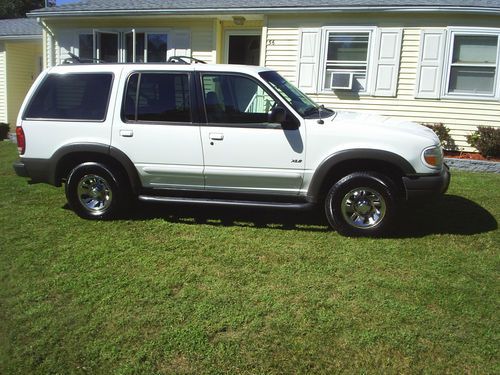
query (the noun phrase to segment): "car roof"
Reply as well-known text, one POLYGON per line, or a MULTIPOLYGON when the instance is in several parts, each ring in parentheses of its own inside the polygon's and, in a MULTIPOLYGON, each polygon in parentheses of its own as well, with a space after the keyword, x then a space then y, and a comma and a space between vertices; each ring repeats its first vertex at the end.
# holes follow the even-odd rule
POLYGON ((171 63, 116 63, 112 64, 106 63, 66 63, 54 67, 50 69, 49 73, 67 73, 71 72, 76 73, 105 72, 118 72, 122 70, 131 71, 200 71, 245 73, 254 75, 264 71, 271 71, 271 69, 265 67, 233 64, 193 64, 171 63))

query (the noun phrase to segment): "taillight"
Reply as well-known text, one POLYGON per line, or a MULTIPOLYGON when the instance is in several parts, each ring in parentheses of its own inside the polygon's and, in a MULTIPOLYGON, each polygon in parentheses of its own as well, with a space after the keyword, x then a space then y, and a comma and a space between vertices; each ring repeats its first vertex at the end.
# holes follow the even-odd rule
POLYGON ((16 127, 16 134, 18 150, 19 154, 22 155, 25 153, 26 145, 26 141, 24 132, 22 127, 21 126, 17 126, 19 127, 16 127))

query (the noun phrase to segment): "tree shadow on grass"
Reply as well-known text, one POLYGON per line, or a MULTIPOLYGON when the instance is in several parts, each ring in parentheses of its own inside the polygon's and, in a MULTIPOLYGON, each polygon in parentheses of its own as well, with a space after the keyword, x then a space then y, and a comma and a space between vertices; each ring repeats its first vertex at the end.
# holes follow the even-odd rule
MULTIPOLYGON (((321 207, 305 211, 297 211, 284 209, 221 207, 196 205, 157 204, 140 202, 134 211, 126 219, 135 220, 162 219, 172 223, 201 224, 220 226, 232 226, 266 228, 285 230, 318 231, 323 232, 330 231, 321 207)), ((439 199, 407 205, 402 210, 400 218, 393 233, 389 238, 412 238, 435 234, 446 234, 469 235, 483 233, 495 230, 499 227, 493 215, 476 203, 462 197, 451 195, 445 195, 439 199)))

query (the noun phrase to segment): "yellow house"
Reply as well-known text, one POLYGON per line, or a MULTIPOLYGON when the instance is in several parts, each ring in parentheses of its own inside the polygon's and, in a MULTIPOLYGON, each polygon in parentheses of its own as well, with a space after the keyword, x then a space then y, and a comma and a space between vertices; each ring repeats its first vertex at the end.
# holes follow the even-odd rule
POLYGON ((15 125, 18 111, 27 92, 34 80, 42 70, 43 66, 42 53, 42 29, 34 19, 11 19, 7 20, 0 20, 0 122, 9 123, 12 129, 15 125))
POLYGON ((170 0, 116 0, 110 1, 88 0, 84 2, 33 11, 28 16, 38 19, 43 28, 44 67, 61 63, 73 53, 81 58, 118 62, 163 62, 176 55, 188 55, 212 63, 260 64, 275 69, 310 95, 318 102, 335 109, 365 111, 400 117, 422 123, 444 123, 460 147, 468 147, 464 138, 480 125, 500 127, 500 0, 361 0, 353 2, 342 0, 255 0, 250 2, 235 0, 170 0))

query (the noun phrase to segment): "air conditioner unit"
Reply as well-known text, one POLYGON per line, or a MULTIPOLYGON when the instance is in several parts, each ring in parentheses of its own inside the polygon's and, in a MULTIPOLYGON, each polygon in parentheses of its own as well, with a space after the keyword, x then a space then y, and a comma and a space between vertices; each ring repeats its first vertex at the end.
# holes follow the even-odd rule
POLYGON ((352 90, 353 84, 353 78, 354 74, 353 73, 341 72, 333 72, 331 76, 331 89, 352 90))

